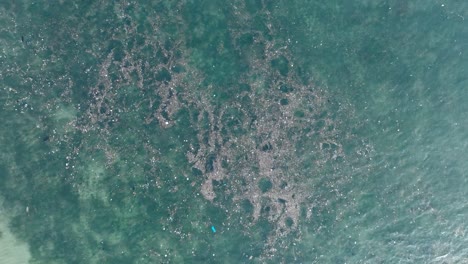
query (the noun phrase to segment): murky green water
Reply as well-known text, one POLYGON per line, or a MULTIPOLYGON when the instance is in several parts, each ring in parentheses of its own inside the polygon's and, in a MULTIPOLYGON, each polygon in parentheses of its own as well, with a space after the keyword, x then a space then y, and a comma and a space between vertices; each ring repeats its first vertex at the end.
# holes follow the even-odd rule
MULTIPOLYGON (((10 242, 12 233, 23 248, 15 251, 19 261, 30 255, 30 263, 463 263, 468 261, 467 240, 468 140, 467 105, 468 91, 468 5, 463 1, 271 1, 265 0, 227 1, 6 1, 0 3, 0 123, 0 217, 6 223, 0 245, 10 242)), ((14 263, 9 252, 7 263, 14 263)))

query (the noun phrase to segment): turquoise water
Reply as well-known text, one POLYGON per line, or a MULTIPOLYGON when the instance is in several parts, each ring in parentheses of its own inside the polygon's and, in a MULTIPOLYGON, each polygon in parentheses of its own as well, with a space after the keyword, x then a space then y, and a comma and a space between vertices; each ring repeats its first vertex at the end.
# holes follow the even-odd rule
MULTIPOLYGON (((463 1, 229 1, 184 1, 57 1, 9 1, 0 3, 1 80, 0 103, 0 215, 15 238, 26 246, 32 263, 468 263, 466 215, 468 124, 465 120, 468 77, 468 5, 463 1)), ((10 237, 1 235, 0 246, 10 237)))

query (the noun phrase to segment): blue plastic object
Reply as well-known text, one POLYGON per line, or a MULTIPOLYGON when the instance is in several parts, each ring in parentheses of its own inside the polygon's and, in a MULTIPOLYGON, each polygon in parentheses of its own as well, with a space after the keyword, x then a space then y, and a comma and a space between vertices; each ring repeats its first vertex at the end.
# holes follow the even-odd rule
POLYGON ((211 226, 211 229, 213 233, 216 233, 216 230, 214 226, 211 226))

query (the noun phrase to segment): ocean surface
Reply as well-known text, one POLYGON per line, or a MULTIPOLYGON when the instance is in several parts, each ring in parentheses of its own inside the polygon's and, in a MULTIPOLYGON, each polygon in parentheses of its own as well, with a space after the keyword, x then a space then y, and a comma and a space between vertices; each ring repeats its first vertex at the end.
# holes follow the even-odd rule
POLYGON ((255 0, 55 1, 5 0, 0 2, 0 263, 68 264, 73 263, 385 263, 468 263, 468 2, 459 0, 354 0, 277 0, 255 0))

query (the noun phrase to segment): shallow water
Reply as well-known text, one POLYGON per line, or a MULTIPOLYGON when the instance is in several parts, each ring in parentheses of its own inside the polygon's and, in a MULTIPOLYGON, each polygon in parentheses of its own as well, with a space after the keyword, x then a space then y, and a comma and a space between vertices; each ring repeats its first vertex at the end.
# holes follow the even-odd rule
MULTIPOLYGON (((228 3, 217 1, 154 1, 150 3, 131 1, 64 3, 13 1, 0 4, 1 78, 0 107, 0 176, 1 218, 8 222, 8 234, 13 234, 21 245, 30 245, 27 253, 24 246, 11 249, 18 263, 28 256, 33 263, 468 263, 466 224, 467 158, 467 77, 468 5, 461 1, 279 1, 236 1, 228 3)), ((8 238, 0 236, 0 246, 8 238)))

